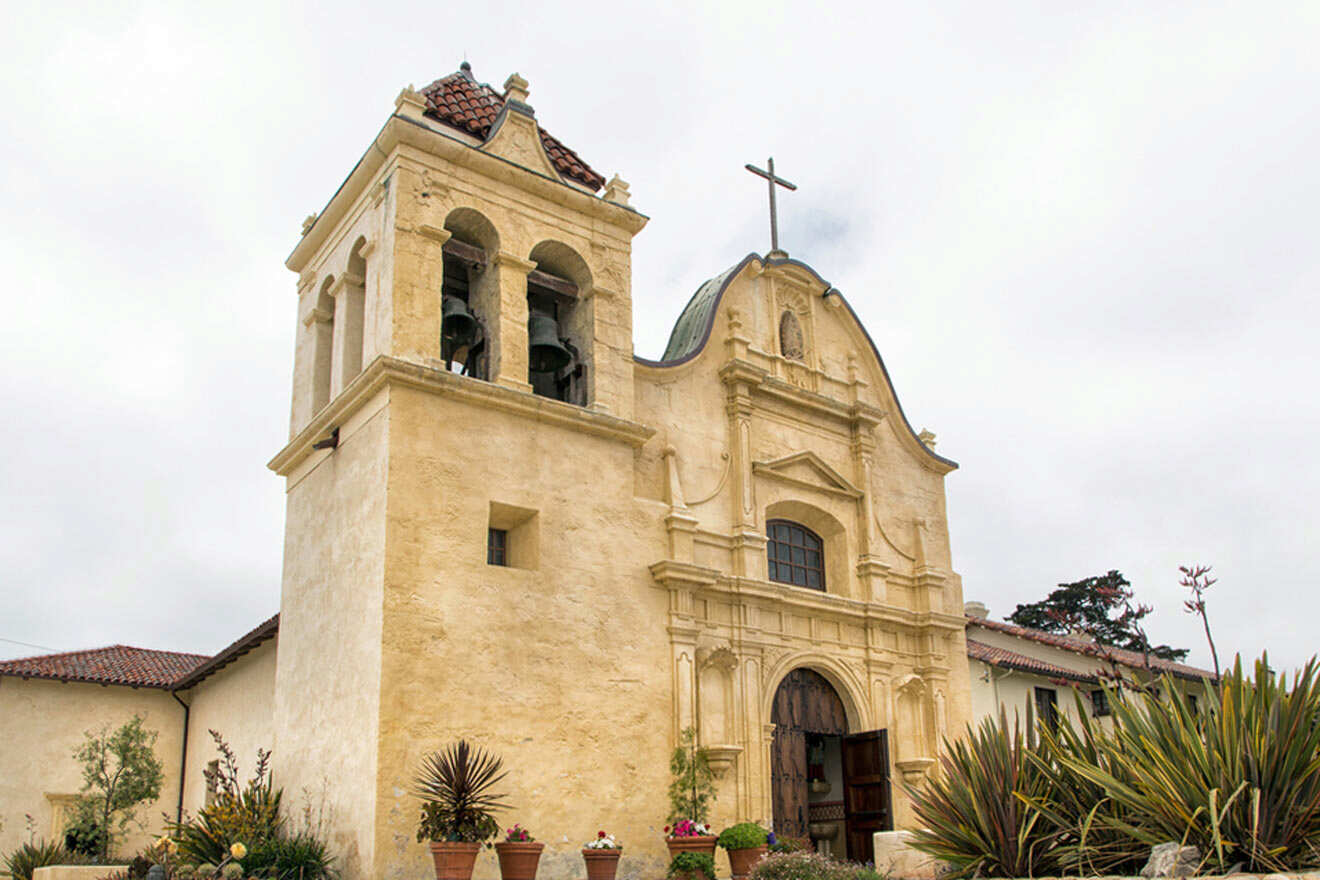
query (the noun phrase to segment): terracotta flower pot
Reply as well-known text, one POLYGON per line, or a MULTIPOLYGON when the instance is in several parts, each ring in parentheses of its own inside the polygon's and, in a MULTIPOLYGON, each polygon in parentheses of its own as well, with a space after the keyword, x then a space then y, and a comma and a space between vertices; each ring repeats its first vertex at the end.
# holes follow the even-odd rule
POLYGON ((476 858, 480 850, 480 843, 433 841, 430 846, 434 861, 435 872, 437 880, 470 880, 476 858))
POLYGON ((495 844, 502 880, 534 880, 544 843, 535 842, 521 842, 503 841, 495 844))
POLYGON ((693 852, 704 853, 714 857, 717 837, 713 835, 700 835, 685 837, 667 837, 666 842, 671 860, 681 852, 693 852))
POLYGON ((744 878, 749 876, 756 863, 768 852, 768 847, 764 845, 753 848, 731 849, 727 851, 732 877, 737 878, 744 878))
POLYGON ((582 853, 586 865, 587 875, 587 880, 615 880, 619 860, 621 856, 622 849, 601 849, 583 848, 582 853))

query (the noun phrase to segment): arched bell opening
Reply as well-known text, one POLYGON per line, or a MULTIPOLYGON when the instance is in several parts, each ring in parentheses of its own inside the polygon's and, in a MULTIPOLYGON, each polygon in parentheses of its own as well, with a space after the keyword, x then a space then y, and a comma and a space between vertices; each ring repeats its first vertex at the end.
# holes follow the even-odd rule
POLYGON ((307 322, 308 329, 313 334, 312 343, 313 350, 312 365, 312 400, 311 413, 315 414, 328 404, 331 395, 335 305, 335 301, 331 291, 335 283, 334 275, 327 275, 323 281, 317 296, 316 305, 307 322))
POLYGON ((494 227, 483 215, 471 208, 456 208, 447 217, 443 226, 451 235, 442 248, 443 267, 442 298, 441 353, 449 370, 477 378, 488 379, 487 317, 495 314, 498 300, 498 286, 494 273, 487 270, 490 255, 498 252, 498 235, 494 227))
POLYGON ((863 862, 874 860, 873 833, 892 829, 892 802, 889 779, 889 760, 887 730, 861 732, 851 728, 843 699, 830 681, 817 670, 801 667, 791 670, 779 683, 772 702, 771 786, 774 829, 781 838, 795 838, 806 841, 823 854, 863 862))
POLYGON ((592 307, 588 297, 592 282, 589 267, 578 253, 561 242, 544 241, 534 247, 528 256, 537 267, 528 274, 527 289, 529 316, 529 380, 536 394, 583 406, 589 403, 588 371, 591 367, 593 331, 592 307))

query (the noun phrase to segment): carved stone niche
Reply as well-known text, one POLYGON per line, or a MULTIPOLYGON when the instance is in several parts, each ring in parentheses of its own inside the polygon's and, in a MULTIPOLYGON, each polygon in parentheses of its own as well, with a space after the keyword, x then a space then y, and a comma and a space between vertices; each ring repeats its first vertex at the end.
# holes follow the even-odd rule
POLYGON ((727 645, 708 642, 697 647, 699 725, 702 747, 706 752, 710 766, 717 778, 722 778, 735 766, 737 757, 743 750, 741 746, 735 745, 735 708, 733 673, 739 663, 737 657, 727 645))

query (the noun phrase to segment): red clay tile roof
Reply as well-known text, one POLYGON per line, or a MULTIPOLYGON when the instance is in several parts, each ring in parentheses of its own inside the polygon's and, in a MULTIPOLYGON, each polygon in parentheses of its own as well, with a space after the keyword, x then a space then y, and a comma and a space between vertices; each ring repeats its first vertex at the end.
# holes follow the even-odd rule
POLYGON ((218 670, 277 634, 280 616, 276 614, 213 656, 145 649, 119 645, 103 648, 46 655, 0 662, 0 676, 5 676, 177 690, 191 688, 218 670))
MULTIPOLYGON (((466 62, 459 71, 437 80, 421 90, 427 101, 426 115, 436 120, 485 141, 489 135, 493 124, 504 104, 504 98, 487 84, 476 82, 466 62)), ((604 177, 593 170, 574 152, 538 125, 542 143, 554 167, 563 175, 596 191, 606 183, 604 177)))
POLYGON ((203 655, 144 649, 120 645, 110 647, 40 656, 0 662, 0 675, 153 688, 167 688, 209 659, 203 655))
POLYGON ((174 684, 175 689, 184 689, 191 688, 222 668, 278 634, 279 624, 279 614, 277 613, 195 668, 174 684))
POLYGON ((999 647, 988 645, 970 638, 966 640, 967 654, 969 658, 1000 667, 1018 670, 1050 677, 1088 683, 1098 683, 1098 677, 1074 671, 999 647))
MULTIPOLYGON (((1002 622, 968 616, 968 625, 982 627, 1073 652, 1099 658, 1108 655, 1121 665, 1140 670, 1145 668, 1145 658, 1141 652, 1109 647, 1101 647, 1087 639, 1050 633, 1002 622)), ((1149 664, 1155 671, 1194 681, 1215 678, 1212 672, 1184 664, 1152 657, 1149 664)))

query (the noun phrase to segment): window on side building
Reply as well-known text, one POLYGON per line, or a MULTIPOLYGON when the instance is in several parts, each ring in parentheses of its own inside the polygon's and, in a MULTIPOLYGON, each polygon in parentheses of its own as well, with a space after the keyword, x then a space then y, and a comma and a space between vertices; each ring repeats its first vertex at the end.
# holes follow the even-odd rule
POLYGON ((1037 715, 1040 719, 1044 720, 1051 730, 1056 730, 1058 725, 1057 692, 1053 688, 1035 687, 1034 692, 1035 706, 1037 715))

